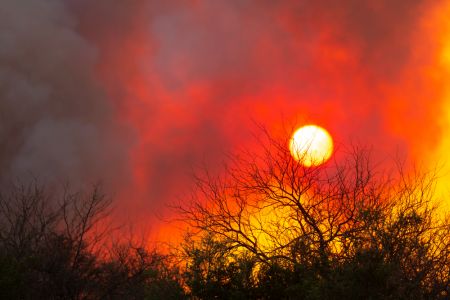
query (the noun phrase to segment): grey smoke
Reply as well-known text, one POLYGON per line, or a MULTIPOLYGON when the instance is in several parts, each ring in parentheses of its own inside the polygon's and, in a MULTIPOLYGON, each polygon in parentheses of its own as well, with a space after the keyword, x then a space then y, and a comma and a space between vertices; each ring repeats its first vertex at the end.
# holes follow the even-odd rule
MULTIPOLYGON (((51 180, 70 179, 80 183, 100 179, 120 182, 123 187, 127 184, 130 150, 141 141, 139 150, 146 155, 137 163, 149 172, 146 196, 138 201, 143 209, 157 210, 178 192, 180 186, 190 186, 189 168, 209 156, 211 167, 218 166, 224 152, 248 139, 251 129, 246 129, 256 105, 265 104, 275 115, 278 108, 302 107, 315 117, 324 116, 323 107, 332 104, 331 109, 343 107, 332 130, 360 137, 369 143, 384 141, 385 145, 401 143, 398 138, 387 134, 385 125, 385 99, 374 83, 388 83, 394 85, 400 81, 403 69, 410 61, 411 39, 421 12, 435 1, 413 0, 332 0, 328 1, 216 0, 183 1, 137 0, 2 0, 0 15, 0 181, 24 174, 33 174, 51 180), (321 69, 317 60, 323 30, 328 30, 327 41, 356 50, 355 65, 332 66, 331 75, 321 69), (135 133, 116 122, 121 107, 137 107, 144 109, 149 128, 148 141, 130 139, 135 133), (126 89, 129 74, 143 79, 151 92, 150 99, 138 99, 126 89), (147 41, 151 49, 139 57, 127 57, 123 46, 131 38, 147 41), (206 89, 207 99, 198 99, 190 94, 189 87, 197 84, 206 89), (100 84, 95 72, 97 64, 103 64, 107 71, 106 88, 100 84), (120 57, 126 64, 126 72, 117 69, 112 57, 120 57), (258 92, 270 90, 275 82, 277 101, 258 92), (178 115, 172 116, 169 107, 176 107, 178 115)), ((411 98, 411 105, 420 100, 411 98)))
POLYGON ((36 176, 40 181, 72 181, 75 185, 108 179, 112 165, 117 171, 122 170, 126 154, 126 149, 123 142, 115 131, 120 131, 112 118, 113 108, 94 78, 94 68, 98 59, 96 49, 87 42, 76 30, 77 20, 68 10, 64 1, 50 0, 2 0, 0 13, 0 181, 7 181, 36 176))

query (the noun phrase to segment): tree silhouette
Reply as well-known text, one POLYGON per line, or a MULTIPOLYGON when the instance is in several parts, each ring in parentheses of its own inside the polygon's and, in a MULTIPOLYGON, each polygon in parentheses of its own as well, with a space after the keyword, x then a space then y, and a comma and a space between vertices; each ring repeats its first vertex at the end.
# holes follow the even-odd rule
MULTIPOLYGON (((188 201, 181 204, 176 208, 201 237, 197 250, 191 250, 189 273, 192 278, 203 278, 212 269, 198 263, 199 253, 207 256, 200 258, 202 262, 214 261, 222 272, 243 261, 236 259, 236 253, 249 257, 256 263, 251 269, 255 278, 254 290, 259 299, 444 299, 449 298, 450 258, 450 229, 448 217, 441 217, 435 204, 435 172, 405 171, 400 163, 395 173, 386 172, 371 162, 370 151, 355 147, 338 161, 312 168, 304 167, 293 159, 286 146, 288 141, 273 138, 266 134, 260 141, 261 152, 244 151, 232 156, 220 175, 214 176, 206 170, 197 177, 197 187, 188 201), (213 252, 202 251, 212 245, 209 237, 214 237, 213 252)), ((214 282, 224 289, 232 280, 233 276, 240 276, 243 270, 239 269, 223 280, 223 273, 210 274, 204 287, 214 282)), ((194 294, 202 288, 192 286, 191 290, 194 294)), ((199 298, 209 298, 199 292, 199 298)))
POLYGON ((266 134, 260 140, 260 150, 244 150, 233 156, 217 176, 206 170, 196 177, 197 188, 176 207, 182 219, 189 224, 185 239, 173 253, 163 253, 131 238, 113 242, 110 238, 113 228, 108 221, 111 211, 111 202, 96 185, 89 193, 71 192, 66 188, 61 192, 51 191, 36 184, 0 189, 0 298, 11 299, 448 299, 450 291, 450 219, 438 209, 435 190, 436 174, 397 164, 395 172, 389 172, 372 162, 369 151, 355 147, 335 160, 312 168, 304 167, 291 157, 286 140, 273 138, 266 134))
POLYGON ((111 201, 101 193, 100 188, 96 185, 90 193, 71 192, 66 188, 62 193, 52 192, 35 184, 14 186, 0 193, 0 298, 5 299, 185 299, 178 270, 171 262, 170 257, 147 249, 142 245, 130 241, 117 243, 108 242, 112 229, 108 221, 111 210, 111 201))

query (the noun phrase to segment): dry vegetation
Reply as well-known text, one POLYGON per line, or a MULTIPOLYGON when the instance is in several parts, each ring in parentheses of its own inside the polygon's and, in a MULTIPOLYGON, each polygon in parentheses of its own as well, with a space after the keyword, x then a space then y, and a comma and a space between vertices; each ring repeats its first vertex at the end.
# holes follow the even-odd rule
POLYGON ((341 161, 313 168, 305 168, 292 159, 285 142, 266 136, 260 144, 262 151, 257 154, 244 151, 233 157, 218 176, 213 176, 206 170, 198 176, 196 189, 176 207, 180 217, 190 225, 185 240, 174 248, 173 254, 168 255, 129 241, 111 243, 112 228, 107 222, 112 202, 95 186, 90 193, 50 192, 36 184, 4 188, 0 194, 0 296, 5 299, 304 299, 448 299, 450 291, 450 221, 437 212, 434 186, 436 179, 433 173, 404 171, 400 165, 395 173, 388 173, 372 164, 369 151, 354 149, 341 161))

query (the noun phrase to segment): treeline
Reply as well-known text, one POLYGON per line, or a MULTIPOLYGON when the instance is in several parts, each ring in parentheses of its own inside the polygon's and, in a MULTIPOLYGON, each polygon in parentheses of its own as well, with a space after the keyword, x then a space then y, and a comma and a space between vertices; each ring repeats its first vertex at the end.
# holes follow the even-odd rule
POLYGON ((70 193, 67 189, 56 196, 37 184, 8 187, 8 192, 0 193, 0 299, 182 299, 184 295, 178 270, 172 265, 170 257, 148 249, 130 240, 118 242, 112 240, 113 229, 108 223, 111 210, 111 201, 96 187, 89 193, 70 193))
POLYGON ((450 220, 436 207, 435 178, 433 173, 404 171, 400 165, 396 173, 388 174, 372 164, 368 151, 354 150, 338 163, 312 168, 303 167, 291 157, 285 142, 268 138, 260 153, 241 153, 232 157, 218 177, 206 171, 197 177, 197 186, 191 195, 174 207, 181 219, 190 225, 184 240, 165 253, 128 240, 112 241, 108 221, 111 211, 111 201, 96 187, 89 193, 52 193, 37 185, 17 186, 0 192, 0 299, 450 299, 450 220))

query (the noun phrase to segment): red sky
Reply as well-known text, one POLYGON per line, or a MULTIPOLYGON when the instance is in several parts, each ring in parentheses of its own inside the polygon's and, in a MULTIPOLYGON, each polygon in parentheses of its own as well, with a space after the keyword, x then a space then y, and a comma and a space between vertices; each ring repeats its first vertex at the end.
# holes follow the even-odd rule
POLYGON ((315 1, 170 1, 170 5, 156 1, 133 1, 111 7, 108 1, 101 1, 93 7, 90 1, 78 7, 78 13, 85 22, 81 28, 86 35, 99 49, 98 77, 117 106, 119 116, 135 134, 130 153, 132 173, 127 192, 133 191, 132 200, 127 200, 131 215, 139 214, 144 217, 155 211, 159 212, 166 202, 189 189, 191 167, 206 161, 211 169, 218 168, 225 153, 248 142, 256 120, 273 131, 283 122, 290 124, 317 123, 329 129, 338 144, 346 145, 351 141, 373 146, 377 159, 391 158, 405 155, 431 166, 442 153, 438 148, 445 143, 448 117, 443 113, 447 104, 446 78, 448 65, 443 65, 440 56, 443 50, 442 37, 445 27, 442 1, 351 1, 315 1))
MULTIPOLYGON (((101 95, 101 103, 92 114, 97 116, 107 109, 108 118, 100 122, 89 119, 104 140, 87 149, 72 151, 73 144, 68 142, 64 151, 73 152, 80 174, 94 174, 111 182, 123 214, 151 228, 166 226, 155 220, 155 215, 166 215, 165 204, 189 190, 192 180, 190 176, 192 167, 204 163, 217 172, 226 152, 250 143, 251 134, 255 131, 255 121, 274 131, 286 124, 316 123, 328 129, 339 146, 355 142, 372 146, 377 159, 405 156, 428 167, 447 163, 447 153, 450 149, 450 91, 448 85, 450 66, 450 1, 412 0, 332 0, 328 1, 186 0, 159 1, 153 0, 110 1, 68 0, 60 4, 49 0, 33 11, 55 27, 63 25, 66 31, 57 31, 59 39, 55 40, 55 35, 42 35, 40 42, 51 41, 55 50, 51 57, 65 57, 69 51, 78 51, 67 56, 68 65, 54 73, 74 82, 76 92, 86 91, 86 86, 96 91, 78 95, 73 102, 83 111, 70 118, 81 119, 93 104, 92 95, 101 95), (72 69, 81 74, 83 80, 69 75, 72 69), (69 36, 73 38, 78 48, 67 42, 69 36)), ((0 157, 11 157, 14 151, 1 150, 0 157)), ((448 180, 445 175, 438 188, 443 191, 448 180)), ((56 91, 68 89, 54 84, 56 91)), ((0 170, 6 164, 0 160, 0 170)), ((16 37, 19 29, 11 31, 16 37)))

